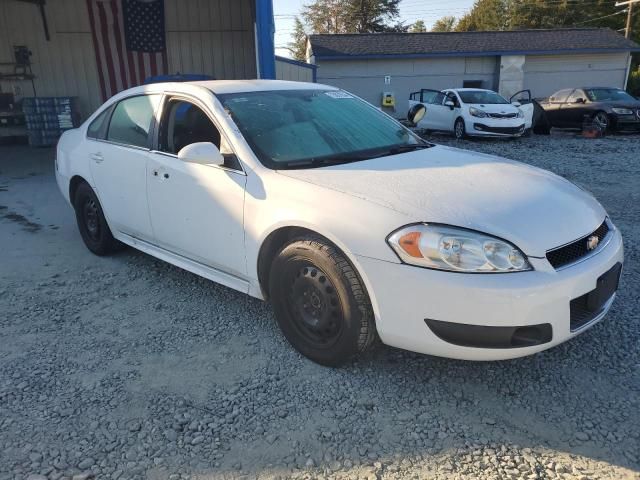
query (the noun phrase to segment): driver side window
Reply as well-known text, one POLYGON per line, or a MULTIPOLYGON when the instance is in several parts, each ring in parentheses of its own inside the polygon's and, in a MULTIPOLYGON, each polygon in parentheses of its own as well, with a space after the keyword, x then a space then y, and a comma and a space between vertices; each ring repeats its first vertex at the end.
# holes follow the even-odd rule
POLYGON ((166 153, 176 154, 183 148, 188 145, 199 142, 211 142, 220 150, 221 138, 220 133, 204 111, 197 106, 187 101, 179 99, 172 99, 167 102, 164 110, 160 133, 159 144, 159 150, 166 153))
POLYGON ((579 99, 585 100, 586 96, 583 91, 579 90, 575 90, 567 99, 567 103, 575 103, 579 99))

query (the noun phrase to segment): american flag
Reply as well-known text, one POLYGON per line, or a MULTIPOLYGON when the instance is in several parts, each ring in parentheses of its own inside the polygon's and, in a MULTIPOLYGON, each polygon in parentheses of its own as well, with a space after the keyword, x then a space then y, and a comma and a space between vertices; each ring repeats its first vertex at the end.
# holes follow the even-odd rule
POLYGON ((146 78, 167 73, 167 66, 164 17, 164 0, 87 0, 102 96, 104 100, 123 90, 143 83, 146 78))

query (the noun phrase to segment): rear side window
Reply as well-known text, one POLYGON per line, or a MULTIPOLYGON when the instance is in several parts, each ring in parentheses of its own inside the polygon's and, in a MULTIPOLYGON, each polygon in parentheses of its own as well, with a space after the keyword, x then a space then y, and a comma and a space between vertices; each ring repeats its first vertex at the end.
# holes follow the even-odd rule
POLYGON ((127 145, 146 148, 149 146, 149 135, 155 111, 160 99, 160 95, 142 95, 123 100, 116 106, 110 121, 107 137, 107 140, 127 145))
POLYGON ((574 90, 570 89, 564 89, 566 90, 561 90, 553 94, 549 99, 551 102, 556 103, 562 103, 566 102, 567 98, 571 93, 574 90))
POLYGON ((107 121, 112 108, 107 108, 94 119, 89 126, 87 130, 87 137, 97 139, 103 139, 105 135, 107 121))

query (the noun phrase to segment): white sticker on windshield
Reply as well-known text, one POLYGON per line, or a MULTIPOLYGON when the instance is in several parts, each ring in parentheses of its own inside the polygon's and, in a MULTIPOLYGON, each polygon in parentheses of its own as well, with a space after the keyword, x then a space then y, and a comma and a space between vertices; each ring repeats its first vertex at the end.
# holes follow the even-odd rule
POLYGON ((349 98, 353 98, 353 96, 343 91, 328 91, 324 94, 333 98, 340 99, 349 98))

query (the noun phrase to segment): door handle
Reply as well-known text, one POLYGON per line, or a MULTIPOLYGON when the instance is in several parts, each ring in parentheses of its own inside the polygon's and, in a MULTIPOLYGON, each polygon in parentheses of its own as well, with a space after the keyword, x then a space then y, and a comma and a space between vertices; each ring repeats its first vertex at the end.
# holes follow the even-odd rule
POLYGON ((93 160, 97 163, 101 163, 104 159, 101 153, 99 152, 95 153, 90 154, 90 158, 93 160))

